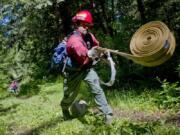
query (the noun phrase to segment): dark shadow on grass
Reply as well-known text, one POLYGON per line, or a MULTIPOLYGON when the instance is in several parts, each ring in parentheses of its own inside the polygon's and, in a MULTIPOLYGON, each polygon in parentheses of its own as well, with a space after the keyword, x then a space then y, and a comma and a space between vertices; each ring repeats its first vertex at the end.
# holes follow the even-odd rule
POLYGON ((56 118, 49 121, 47 121, 43 123, 37 127, 27 130, 25 130, 25 131, 20 133, 20 135, 39 135, 41 131, 45 130, 44 129, 48 130, 46 129, 54 127, 58 124, 56 123, 59 123, 63 121, 63 119, 60 115, 59 117, 56 117, 56 118))
POLYGON ((37 95, 40 91, 40 89, 38 85, 39 84, 37 80, 37 83, 35 80, 34 82, 33 81, 23 84, 21 84, 20 89, 20 91, 17 96, 19 98, 28 98, 34 95, 37 95))
POLYGON ((7 113, 12 113, 16 112, 15 108, 16 110, 17 106, 19 106, 19 104, 15 104, 13 105, 12 105, 8 107, 2 107, 4 106, 0 105, 0 113, 1 117, 3 115, 9 114, 7 113))
POLYGON ((8 93, 7 95, 0 97, 0 100, 3 100, 11 97, 10 93, 9 95, 8 93))

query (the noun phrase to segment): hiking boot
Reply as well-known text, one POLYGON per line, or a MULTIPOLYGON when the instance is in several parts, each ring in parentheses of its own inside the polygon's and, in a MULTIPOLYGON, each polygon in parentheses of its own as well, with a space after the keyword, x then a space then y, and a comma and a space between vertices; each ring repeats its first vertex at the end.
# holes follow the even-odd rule
POLYGON ((105 115, 105 123, 106 125, 110 125, 112 123, 113 119, 113 115, 111 114, 107 114, 109 115, 105 115))
POLYGON ((71 118, 71 114, 70 116, 69 110, 62 110, 63 115, 63 119, 66 120, 70 120, 71 118))

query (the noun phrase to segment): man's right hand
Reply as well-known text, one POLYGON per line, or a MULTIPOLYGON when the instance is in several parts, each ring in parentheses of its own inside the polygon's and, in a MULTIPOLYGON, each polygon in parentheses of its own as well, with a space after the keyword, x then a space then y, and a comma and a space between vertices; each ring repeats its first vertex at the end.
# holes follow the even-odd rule
POLYGON ((97 49, 98 47, 99 46, 94 46, 96 47, 92 47, 89 51, 88 49, 88 56, 92 61, 92 65, 94 65, 99 61, 100 55, 100 54, 97 49))
POLYGON ((99 57, 99 52, 98 54, 97 47, 99 46, 94 46, 96 47, 92 47, 90 50, 89 49, 87 54, 90 59, 95 59, 99 57))

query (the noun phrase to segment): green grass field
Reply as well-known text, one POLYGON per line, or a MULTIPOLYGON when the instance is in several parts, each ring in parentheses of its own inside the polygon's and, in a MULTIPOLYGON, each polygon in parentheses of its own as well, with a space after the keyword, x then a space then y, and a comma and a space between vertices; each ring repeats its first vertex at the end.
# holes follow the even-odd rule
POLYGON ((153 101, 153 95, 155 91, 143 90, 145 92, 137 93, 133 90, 105 90, 108 100, 114 111, 114 120, 112 124, 108 126, 103 124, 103 117, 100 115, 96 115, 90 111, 95 110, 94 103, 91 99, 92 95, 87 97, 90 94, 85 86, 81 86, 85 89, 82 93, 87 93, 87 94, 81 94, 77 97, 87 99, 90 105, 89 112, 82 118, 75 118, 68 121, 64 121, 62 117, 61 109, 59 103, 62 97, 63 93, 62 88, 62 83, 59 81, 57 81, 53 83, 47 82, 39 85, 39 92, 35 95, 29 96, 18 96, 11 94, 4 90, 0 90, 0 135, 142 135, 176 135, 180 134, 180 125, 179 121, 180 117, 180 113, 169 110, 165 110, 159 109, 153 101), (82 96, 86 95, 86 97, 82 96))

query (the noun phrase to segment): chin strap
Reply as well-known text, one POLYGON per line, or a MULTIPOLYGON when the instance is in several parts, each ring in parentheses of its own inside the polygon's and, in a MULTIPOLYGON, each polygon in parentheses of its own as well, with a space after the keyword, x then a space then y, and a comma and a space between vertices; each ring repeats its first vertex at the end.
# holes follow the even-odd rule
POLYGON ((105 52, 107 53, 107 59, 106 59, 108 63, 109 67, 110 65, 111 71, 111 76, 109 81, 107 82, 106 83, 101 80, 100 79, 100 83, 106 86, 112 86, 113 85, 115 81, 116 73, 115 64, 111 56, 109 51, 105 52))

